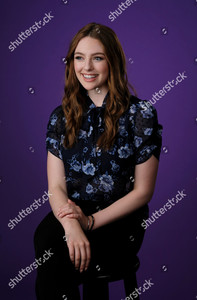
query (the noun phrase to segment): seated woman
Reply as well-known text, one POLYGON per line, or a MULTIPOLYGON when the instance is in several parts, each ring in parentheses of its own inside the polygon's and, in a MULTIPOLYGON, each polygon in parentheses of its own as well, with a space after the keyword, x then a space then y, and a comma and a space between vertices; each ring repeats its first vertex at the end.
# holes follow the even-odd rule
MULTIPOLYGON (((36 283, 37 300, 80 299, 78 285, 88 278, 93 279, 99 274, 112 273, 118 271, 123 275, 131 265, 142 244, 145 230, 141 224, 144 219, 148 218, 148 203, 151 199, 154 191, 160 155, 162 138, 162 125, 158 124, 156 109, 148 101, 138 99, 134 88, 128 83, 126 69, 125 56, 120 43, 114 31, 108 27, 97 23, 90 23, 82 28, 72 39, 67 55, 65 92, 62 103, 53 110, 50 116, 47 128, 46 147, 48 152, 47 163, 48 186, 52 211, 43 219, 36 230, 34 238, 36 257, 41 258, 44 252, 49 249, 53 255, 39 266, 36 283), (134 94, 129 93, 129 85, 134 94)), ((106 299, 100 290, 95 289, 91 299, 106 299)))

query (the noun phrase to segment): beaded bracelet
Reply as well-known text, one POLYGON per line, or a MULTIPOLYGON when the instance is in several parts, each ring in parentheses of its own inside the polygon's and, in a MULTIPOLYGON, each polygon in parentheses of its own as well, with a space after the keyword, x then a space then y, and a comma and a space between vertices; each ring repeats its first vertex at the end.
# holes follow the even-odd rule
POLYGON ((91 215, 92 221, 91 227, 90 227, 89 231, 91 231, 93 229, 94 223, 95 220, 93 215, 91 215))
POLYGON ((88 216, 88 223, 86 231, 91 231, 93 229, 94 223, 95 220, 93 215, 89 215, 91 216, 88 216), (90 228, 90 222, 89 217, 93 218, 92 219, 92 223, 90 228))
POLYGON ((88 222, 87 229, 85 230, 89 231, 90 222, 89 217, 88 215, 87 219, 88 217, 88 222))

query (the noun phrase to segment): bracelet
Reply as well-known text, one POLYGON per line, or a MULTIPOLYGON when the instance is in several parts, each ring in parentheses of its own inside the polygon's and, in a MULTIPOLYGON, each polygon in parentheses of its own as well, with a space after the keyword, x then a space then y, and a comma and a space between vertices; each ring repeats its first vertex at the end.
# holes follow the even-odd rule
POLYGON ((90 223, 89 216, 87 216, 88 220, 88 222, 87 229, 85 230, 89 231, 90 229, 89 230, 90 223))
POLYGON ((91 231, 93 229, 94 223, 95 220, 93 215, 91 215, 92 221, 91 227, 90 227, 89 231, 91 231))

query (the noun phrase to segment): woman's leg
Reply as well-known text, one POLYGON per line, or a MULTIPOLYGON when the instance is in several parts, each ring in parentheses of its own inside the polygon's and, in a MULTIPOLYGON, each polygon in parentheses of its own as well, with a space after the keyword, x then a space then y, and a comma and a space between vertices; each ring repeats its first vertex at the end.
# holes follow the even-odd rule
MULTIPOLYGON (((145 231, 141 224, 142 220, 146 217, 146 214, 134 213, 127 217, 120 220, 97 229, 87 233, 87 236, 90 242, 91 246, 92 257, 89 270, 87 274, 89 278, 94 278, 98 275, 103 275, 108 274, 113 276, 116 278, 121 277, 125 279, 125 287, 126 295, 129 296, 137 287, 136 275, 135 272, 136 256, 142 244, 144 236, 145 231)), ((91 285, 90 283, 90 289, 92 290, 91 285)))
POLYGON ((59 300, 61 299, 76 300, 80 299, 79 289, 78 288, 79 280, 77 272, 71 262, 69 256, 68 248, 66 243, 64 240, 64 230, 62 226, 55 217, 51 211, 42 221, 37 228, 34 235, 34 243, 36 259, 36 263, 39 265, 37 271, 36 288, 36 292, 37 300, 59 300))

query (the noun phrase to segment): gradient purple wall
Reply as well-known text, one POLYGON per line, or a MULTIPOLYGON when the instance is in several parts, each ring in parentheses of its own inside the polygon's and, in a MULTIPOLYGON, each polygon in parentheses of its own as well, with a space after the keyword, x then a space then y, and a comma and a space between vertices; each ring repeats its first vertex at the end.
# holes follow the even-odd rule
MULTIPOLYGON (((183 300, 197 299, 196 271, 197 235, 196 217, 197 183, 196 159, 197 147, 197 104, 196 100, 197 84, 197 1, 191 0, 151 0, 147 1, 137 0, 125 9, 113 22, 108 16, 117 9, 121 1, 109 1, 77 0, 64 1, 56 0, 29 1, 21 0, 17 1, 5 0, 1 2, 1 92, 0 128, 1 136, 1 169, 0 173, 1 209, 0 255, 1 259, 1 287, 0 298, 4 300, 21 299, 35 300, 34 285, 36 271, 32 271, 12 289, 7 285, 21 269, 27 267, 34 261, 33 234, 37 225, 50 209, 48 201, 42 197, 47 188, 45 139, 46 127, 50 113, 61 101, 63 93, 65 63, 61 60, 66 54, 69 42, 75 33, 84 25, 93 21, 105 24, 115 30, 123 46, 127 59, 129 80, 135 87, 140 99, 155 99, 154 104, 157 110, 159 121, 163 126, 163 147, 155 192, 150 204, 150 216, 161 208, 182 190, 186 194, 174 206, 159 217, 148 228, 139 255, 141 266, 137 273, 139 287, 151 278, 152 286, 141 295, 141 300, 172 300, 176 299, 183 300), (45 13, 54 17, 35 32, 29 34, 13 52, 8 48, 17 38, 20 33, 28 29, 45 17, 45 13), (22 217, 21 221, 12 229, 7 224, 34 202, 34 211, 22 217), (176 80, 180 72, 183 78, 178 77, 179 83, 173 85, 172 80, 176 80), (164 95, 165 85, 171 83, 171 87, 164 95), (36 210, 36 203, 42 203, 36 210), (158 91, 164 88, 163 93, 158 91)), ((110 283, 110 300, 120 300, 125 298, 123 282, 110 283)))

